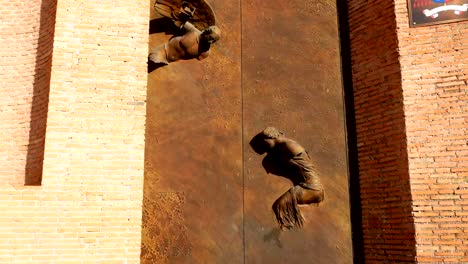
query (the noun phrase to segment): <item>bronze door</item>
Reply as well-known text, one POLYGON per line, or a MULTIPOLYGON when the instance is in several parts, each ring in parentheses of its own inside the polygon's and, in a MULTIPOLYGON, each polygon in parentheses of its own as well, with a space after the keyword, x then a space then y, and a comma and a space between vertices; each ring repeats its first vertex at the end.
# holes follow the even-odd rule
MULTIPOLYGON (((208 0, 216 16, 216 25, 222 29, 222 39, 214 45, 208 58, 204 60, 178 61, 150 72, 148 76, 148 97, 142 255, 142 263, 352 263, 352 253, 343 100, 336 5, 334 1, 318 1, 208 0), (266 172, 263 163, 264 155, 257 154, 249 143, 253 137, 267 126, 275 126, 306 148, 311 160, 317 167, 325 192, 325 200, 317 206, 304 206, 300 208, 305 219, 304 228, 280 231, 271 207, 274 201, 293 185, 288 179, 266 172)), ((172 36, 164 32, 164 21, 151 9, 150 46, 160 45, 172 36)))

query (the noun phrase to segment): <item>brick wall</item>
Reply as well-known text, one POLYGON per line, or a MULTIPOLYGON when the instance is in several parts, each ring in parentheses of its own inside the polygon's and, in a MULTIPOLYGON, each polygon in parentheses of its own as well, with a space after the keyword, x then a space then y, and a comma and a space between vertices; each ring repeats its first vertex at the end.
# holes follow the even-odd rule
POLYGON ((50 70, 52 43, 55 13, 55 2, 50 0, 28 2, 15 0, 11 1, 2 1, 0 8, 0 59, 0 82, 1 86, 0 107, 0 138, 0 181, 4 184, 39 184, 42 171, 42 162, 44 150, 44 140, 47 109, 47 101, 50 78, 50 70))
POLYGON ((39 21, 50 15, 44 8, 54 4, 53 0, 36 3, 9 1, 2 4, 1 13, 9 16, 2 25, 2 45, 15 53, 15 58, 3 48, 1 66, 6 77, 8 91, 2 90, 4 107, 0 113, 4 119, 1 123, 2 139, 2 165, 0 196, 0 263, 138 263, 140 254, 145 118, 149 1, 67 1, 59 0, 57 4, 55 32, 47 120, 42 186, 24 186, 25 165, 29 141, 30 112, 32 107, 34 117, 41 108, 33 108, 32 98, 36 60, 42 62, 43 57, 34 55, 39 37, 39 21), (42 15, 40 11, 40 3, 43 7, 42 15))
POLYGON ((417 28, 409 28, 406 0, 397 0, 396 5, 396 14, 398 26, 398 34, 406 121, 410 177, 413 200, 413 211, 416 230, 417 250, 417 259, 419 263, 449 262, 468 263, 468 137, 467 133, 468 123, 468 22, 464 22, 417 28))
POLYGON ((387 0, 371 1, 349 0, 348 5, 352 72, 355 108, 356 128, 359 174, 361 189, 362 222, 364 250, 366 263, 410 262, 414 261, 415 253, 414 227, 411 215, 411 198, 408 169, 408 157, 406 153, 406 142, 400 69, 394 9, 393 1, 387 0))
POLYGON ((395 2, 383 0, 374 2, 348 0, 350 39, 356 120, 359 172, 360 177, 365 258, 370 263, 414 261, 413 257, 418 263, 467 262, 468 206, 468 138, 466 134, 468 111, 467 67, 468 51, 468 22, 416 28, 409 28, 406 0, 399 0, 395 2))

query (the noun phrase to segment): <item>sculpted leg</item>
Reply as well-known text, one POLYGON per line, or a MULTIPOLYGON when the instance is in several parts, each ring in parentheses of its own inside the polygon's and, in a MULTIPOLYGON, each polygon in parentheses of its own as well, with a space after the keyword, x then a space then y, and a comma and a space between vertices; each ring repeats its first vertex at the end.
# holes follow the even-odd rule
POLYGON ((323 201, 324 199, 324 191, 322 190, 313 190, 298 186, 299 187, 296 192, 296 197, 298 204, 310 204, 317 203, 317 204, 323 201))
POLYGON ((273 205, 272 208, 276 216, 276 218, 279 224, 281 229, 285 228, 290 229, 297 227, 302 227, 303 223, 304 223, 304 219, 299 209, 296 195, 297 189, 302 187, 294 186, 276 200, 273 205))
POLYGON ((299 209, 298 205, 302 204, 306 204, 319 203, 324 200, 324 190, 312 190, 304 188, 298 185, 296 185, 290 189, 276 200, 273 205, 272 208, 274 212, 281 229, 288 228, 286 229, 291 229, 295 227, 303 227, 304 219, 299 209))

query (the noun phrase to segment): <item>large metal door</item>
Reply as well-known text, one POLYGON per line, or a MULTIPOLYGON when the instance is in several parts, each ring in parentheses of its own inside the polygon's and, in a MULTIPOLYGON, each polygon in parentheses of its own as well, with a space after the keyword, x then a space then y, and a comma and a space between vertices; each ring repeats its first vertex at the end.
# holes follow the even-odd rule
POLYGON ((246 263, 352 263, 352 257, 347 167, 341 73, 337 18, 335 1, 273 0, 269 1, 257 0, 242 0, 242 40, 243 133, 244 137, 244 234, 246 263), (250 149, 247 141, 267 126, 277 127, 288 137, 296 140, 306 148, 312 161, 317 168, 325 191, 325 199, 318 207, 313 205, 300 207, 306 221, 302 229, 282 232, 275 226, 276 222, 271 210, 272 203, 292 186, 289 180, 272 174, 267 174, 262 166, 262 157, 250 149))
MULTIPOLYGON (((336 5, 335 1, 273 0, 208 0, 216 15, 216 24, 222 29, 222 37, 205 60, 176 62, 149 72, 142 254, 142 263, 352 263, 352 253, 344 117, 336 5), (264 156, 257 154, 249 143, 253 137, 267 126, 275 126, 306 148, 312 161, 318 169, 325 191, 325 200, 318 206, 302 206, 301 210, 306 221, 302 229, 280 231, 271 208, 274 201, 292 186, 288 179, 267 173, 262 163, 264 156)), ((150 46, 160 45, 172 37, 164 32, 164 21, 151 9, 151 23, 150 46)))

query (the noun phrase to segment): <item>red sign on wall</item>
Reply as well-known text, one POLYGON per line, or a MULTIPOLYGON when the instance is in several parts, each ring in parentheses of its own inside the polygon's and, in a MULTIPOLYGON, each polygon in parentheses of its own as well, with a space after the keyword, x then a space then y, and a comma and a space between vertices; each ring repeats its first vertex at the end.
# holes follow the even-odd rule
POLYGON ((468 0, 408 0, 409 15, 411 27, 436 24, 453 22, 455 21, 468 20, 468 0))

